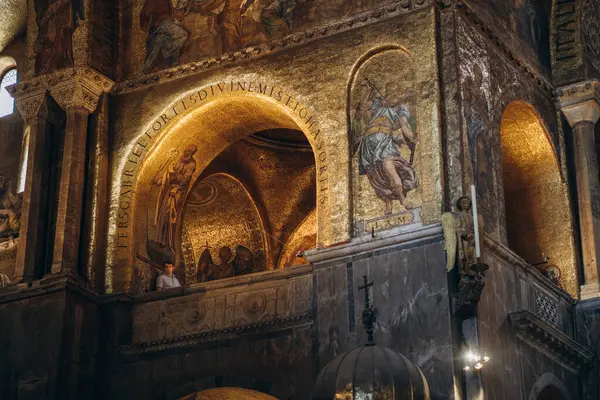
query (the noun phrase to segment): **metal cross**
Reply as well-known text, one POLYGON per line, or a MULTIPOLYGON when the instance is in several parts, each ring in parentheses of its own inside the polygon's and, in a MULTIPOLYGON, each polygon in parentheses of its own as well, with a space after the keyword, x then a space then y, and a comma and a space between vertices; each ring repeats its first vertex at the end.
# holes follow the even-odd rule
POLYGON ((365 305, 362 314, 362 321, 366 331, 368 335, 368 341, 367 345, 374 345, 374 339, 373 335, 376 321, 378 314, 378 310, 372 307, 369 295, 369 287, 373 287, 373 282, 368 282, 367 276, 364 274, 363 279, 364 285, 358 285, 359 290, 365 290, 365 305))
POLYGON ((366 275, 363 275, 363 277, 364 285, 359 285, 358 287, 359 291, 364 290, 365 290, 365 307, 370 307, 370 302, 369 291, 368 289, 373 286, 373 280, 369 283, 366 275))

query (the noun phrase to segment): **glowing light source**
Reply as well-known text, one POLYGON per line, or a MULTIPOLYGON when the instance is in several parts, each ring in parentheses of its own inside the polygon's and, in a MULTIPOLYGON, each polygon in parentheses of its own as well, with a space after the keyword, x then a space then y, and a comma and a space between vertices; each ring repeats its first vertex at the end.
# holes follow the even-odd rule
POLYGON ((464 354, 464 365, 463 370, 466 371, 477 370, 481 370, 486 363, 490 360, 489 356, 485 354, 482 355, 478 350, 468 349, 464 354))

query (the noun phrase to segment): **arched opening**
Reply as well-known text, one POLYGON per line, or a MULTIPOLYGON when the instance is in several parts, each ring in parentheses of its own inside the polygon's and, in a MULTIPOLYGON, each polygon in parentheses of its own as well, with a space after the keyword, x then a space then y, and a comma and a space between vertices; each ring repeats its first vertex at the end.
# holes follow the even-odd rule
POLYGON ((560 389, 555 386, 551 385, 548 385, 543 389, 537 397, 536 400, 566 400, 565 396, 562 393, 560 389))
POLYGON ((278 400, 274 397, 264 393, 252 390, 232 387, 225 387, 223 388, 215 388, 209 389, 199 392, 182 397, 180 400, 278 400))
POLYGON ((287 245, 290 240, 316 247, 316 217, 311 229, 301 229, 308 238, 297 238, 298 227, 308 218, 310 213, 326 204, 326 195, 317 196, 317 187, 328 184, 325 180, 317 183, 316 176, 319 164, 325 161, 324 144, 307 134, 284 109, 263 98, 246 98, 223 96, 178 119, 156 142, 141 167, 135 188, 134 219, 138 223, 132 225, 135 241, 132 257, 134 271, 126 280, 134 278, 134 286, 145 279, 137 279, 141 269, 157 275, 164 260, 175 260, 177 277, 188 285, 198 282, 224 278, 277 268, 284 253, 293 246, 287 245), (320 149, 318 161, 312 149, 320 149))
POLYGON ((502 164, 503 172, 506 230, 506 236, 509 247, 527 262, 547 272, 547 276, 556 278, 556 282, 573 295, 577 293, 577 281, 574 246, 570 235, 564 235, 565 230, 572 230, 572 218, 567 186, 562 178, 556 154, 547 132, 535 110, 527 103, 516 101, 508 105, 504 112, 501 128, 502 164), (549 261, 544 264, 545 256, 549 261))
POLYGON ((17 83, 17 71, 16 67, 11 67, 2 73, 0 77, 0 117, 12 114, 14 110, 14 100, 11 96, 6 89, 6 87, 17 83))

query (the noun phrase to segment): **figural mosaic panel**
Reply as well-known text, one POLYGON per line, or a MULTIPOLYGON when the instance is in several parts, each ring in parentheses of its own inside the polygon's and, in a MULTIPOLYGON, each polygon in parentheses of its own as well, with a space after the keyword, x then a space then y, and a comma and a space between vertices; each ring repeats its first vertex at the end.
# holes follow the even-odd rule
POLYGON ((353 191, 356 235, 399 225, 405 225, 419 222, 422 202, 420 194, 421 183, 418 153, 420 128, 418 121, 418 109, 414 87, 415 75, 410 57, 403 50, 389 50, 371 57, 357 71, 349 96, 349 118, 353 167, 353 191), (392 73, 389 66, 394 66, 392 73))

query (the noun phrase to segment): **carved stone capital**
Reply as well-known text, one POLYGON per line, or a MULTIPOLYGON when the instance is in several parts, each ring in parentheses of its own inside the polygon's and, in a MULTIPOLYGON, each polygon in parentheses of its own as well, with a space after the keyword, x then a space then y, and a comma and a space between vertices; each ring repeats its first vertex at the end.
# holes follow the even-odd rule
POLYGON ((572 128, 580 122, 590 122, 594 125, 600 117, 600 81, 594 79, 558 88, 557 90, 558 104, 572 128))
MULTIPOLYGON (((26 93, 21 96, 15 98, 16 105, 22 117, 26 124, 31 125, 41 112, 44 113, 44 109, 45 108, 41 107, 45 99, 46 95, 46 91, 42 89, 26 93)), ((7 88, 10 94, 14 94, 8 89, 14 88, 15 84, 7 88)))
POLYGON ((68 81, 59 83, 50 90, 50 94, 55 100, 65 111, 72 107, 83 108, 89 113, 93 113, 97 106, 99 98, 102 93, 102 91, 92 85, 90 85, 84 80, 78 78, 68 81))
POLYGON ((16 99, 28 96, 29 93, 33 93, 49 91, 52 96, 63 109, 74 106, 80 106, 91 112, 95 110, 99 96, 103 93, 110 92, 114 85, 113 81, 96 71, 87 67, 77 67, 73 68, 63 69, 50 74, 35 77, 29 80, 18 83, 7 88, 10 94, 16 99))

